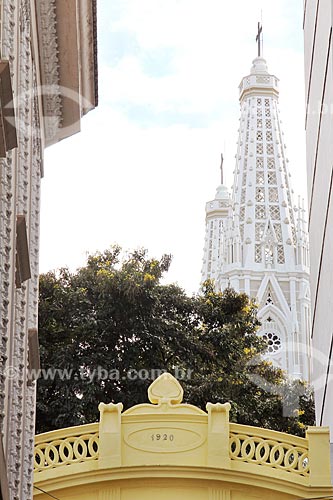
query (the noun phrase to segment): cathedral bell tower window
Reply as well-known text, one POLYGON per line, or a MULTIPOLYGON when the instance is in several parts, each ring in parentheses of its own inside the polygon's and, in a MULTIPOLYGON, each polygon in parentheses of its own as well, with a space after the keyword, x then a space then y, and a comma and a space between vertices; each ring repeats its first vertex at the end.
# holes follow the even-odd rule
POLYGON ((281 349, 282 345, 281 344, 281 339, 277 333, 275 332, 265 332, 262 336, 263 340, 265 340, 267 344, 267 352, 270 354, 274 354, 278 353, 281 349))

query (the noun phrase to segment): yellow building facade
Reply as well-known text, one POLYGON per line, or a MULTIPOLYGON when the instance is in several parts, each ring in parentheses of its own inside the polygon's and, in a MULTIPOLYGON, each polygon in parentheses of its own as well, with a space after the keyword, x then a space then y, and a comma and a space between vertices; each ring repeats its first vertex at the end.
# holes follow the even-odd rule
POLYGON ((252 500, 276 500, 328 498, 332 495, 329 452, 329 433, 327 428, 315 427, 308 429, 306 437, 302 438, 274 431, 229 422, 230 404, 207 404, 207 412, 188 404, 182 404, 183 389, 175 378, 166 373, 154 381, 149 388, 148 395, 151 404, 139 404, 122 413, 122 404, 100 404, 100 422, 81 426, 53 431, 36 436, 35 449, 34 497, 39 500, 47 500, 51 496, 60 500, 252 500))

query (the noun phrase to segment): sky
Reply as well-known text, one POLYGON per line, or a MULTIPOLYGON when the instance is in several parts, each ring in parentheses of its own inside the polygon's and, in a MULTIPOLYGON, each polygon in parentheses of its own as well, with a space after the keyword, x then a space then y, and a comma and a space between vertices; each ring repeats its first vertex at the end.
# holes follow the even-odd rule
POLYGON ((99 106, 82 119, 82 132, 45 150, 44 177, 42 183, 40 273, 68 266, 72 271, 85 264, 87 253, 101 252, 117 242, 126 252, 143 246, 153 258, 166 253, 174 256, 165 282, 176 282, 189 293, 197 293, 200 284, 205 228, 205 203, 213 199, 220 180, 220 153, 224 154, 225 184, 230 188, 233 177, 239 116, 238 86, 243 76, 248 74, 257 52, 256 38, 257 22, 263 18, 264 54, 270 71, 280 79, 280 109, 296 203, 298 194, 306 198, 306 176, 304 122, 304 80, 303 59, 302 0, 108 0, 98 0, 99 106))

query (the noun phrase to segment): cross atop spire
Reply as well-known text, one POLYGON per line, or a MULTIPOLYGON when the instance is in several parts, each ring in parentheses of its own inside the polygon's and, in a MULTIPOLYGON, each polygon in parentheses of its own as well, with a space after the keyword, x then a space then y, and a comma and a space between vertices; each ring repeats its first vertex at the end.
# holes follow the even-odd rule
POLYGON ((258 44, 258 57, 261 57, 262 47, 262 25, 259 21, 258 23, 258 32, 256 37, 256 41, 258 44))
POLYGON ((223 166, 224 160, 223 153, 221 153, 221 162, 220 166, 221 174, 221 185, 223 185, 223 179, 224 181, 223 176, 224 178, 223 171, 223 166))

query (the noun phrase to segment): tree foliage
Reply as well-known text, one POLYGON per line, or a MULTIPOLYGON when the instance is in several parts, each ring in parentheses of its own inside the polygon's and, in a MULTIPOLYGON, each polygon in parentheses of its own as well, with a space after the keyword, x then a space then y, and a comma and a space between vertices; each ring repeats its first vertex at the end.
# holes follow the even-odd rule
POLYGON ((264 341, 256 335, 258 324, 256 306, 247 296, 228 289, 222 293, 215 293, 212 282, 206 282, 200 294, 190 297, 177 285, 161 283, 162 276, 168 271, 171 259, 167 254, 159 260, 149 258, 145 250, 137 250, 121 259, 121 249, 117 246, 88 258, 86 266, 73 273, 66 269, 40 275, 39 335, 42 370, 37 389, 37 433, 98 420, 98 402, 123 402, 125 408, 147 401, 147 389, 158 370, 164 370, 182 377, 186 401, 204 408, 207 402, 231 402, 231 418, 234 422, 271 428, 302 435, 306 425, 313 425, 314 413, 311 393, 304 383, 287 379, 282 371, 273 367, 261 357, 266 348, 264 341))

